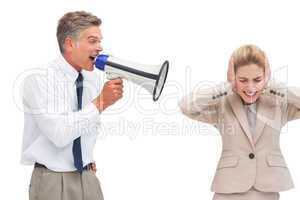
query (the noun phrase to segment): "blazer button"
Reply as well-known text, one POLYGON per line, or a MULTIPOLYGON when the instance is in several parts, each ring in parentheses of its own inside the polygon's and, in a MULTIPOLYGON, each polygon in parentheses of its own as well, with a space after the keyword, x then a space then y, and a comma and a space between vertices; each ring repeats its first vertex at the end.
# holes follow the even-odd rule
POLYGON ((249 156, 250 159, 252 159, 256 156, 252 153, 250 153, 249 156))

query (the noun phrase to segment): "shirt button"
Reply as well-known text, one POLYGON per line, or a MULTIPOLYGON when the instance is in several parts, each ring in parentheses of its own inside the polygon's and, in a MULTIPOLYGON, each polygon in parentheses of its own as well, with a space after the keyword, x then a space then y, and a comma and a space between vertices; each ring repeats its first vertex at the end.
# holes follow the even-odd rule
POLYGON ((250 159, 252 159, 256 156, 252 153, 250 153, 249 156, 250 159))

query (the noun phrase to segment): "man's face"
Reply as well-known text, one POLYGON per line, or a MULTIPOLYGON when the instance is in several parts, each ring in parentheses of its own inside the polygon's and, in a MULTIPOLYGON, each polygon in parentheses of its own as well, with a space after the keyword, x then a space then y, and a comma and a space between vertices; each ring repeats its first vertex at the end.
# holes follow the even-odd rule
POLYGON ((102 36, 100 29, 98 26, 92 26, 80 32, 76 39, 70 39, 72 44, 70 48, 70 52, 71 64, 78 70, 83 69, 88 71, 92 71, 94 68, 94 60, 95 58, 102 50, 101 44, 102 36))
POLYGON ((235 82, 237 92, 244 102, 248 104, 254 103, 259 97, 260 96, 265 84, 264 69, 260 67, 255 64, 251 64, 249 65, 243 66, 238 68, 236 73, 235 82))

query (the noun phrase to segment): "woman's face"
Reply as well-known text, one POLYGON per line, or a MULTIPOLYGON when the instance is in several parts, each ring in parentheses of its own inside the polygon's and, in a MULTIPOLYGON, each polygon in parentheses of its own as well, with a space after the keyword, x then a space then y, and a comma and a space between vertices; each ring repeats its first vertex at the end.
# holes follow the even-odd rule
POLYGON ((238 67, 235 76, 235 81, 236 91, 246 104, 250 104, 256 102, 256 101, 259 97, 264 87, 265 81, 264 73, 264 69, 255 64, 250 64, 244 66, 238 67))

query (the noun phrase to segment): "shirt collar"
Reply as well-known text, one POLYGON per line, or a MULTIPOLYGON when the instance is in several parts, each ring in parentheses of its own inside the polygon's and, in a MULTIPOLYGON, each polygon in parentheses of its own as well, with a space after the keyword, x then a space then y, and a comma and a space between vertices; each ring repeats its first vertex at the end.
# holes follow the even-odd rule
POLYGON ((60 54, 58 59, 60 64, 59 66, 63 72, 71 82, 72 81, 74 84, 76 80, 79 74, 79 73, 73 66, 69 64, 63 56, 64 55, 60 54))
POLYGON ((256 102, 248 105, 244 105, 244 106, 253 112, 256 112, 256 102))

